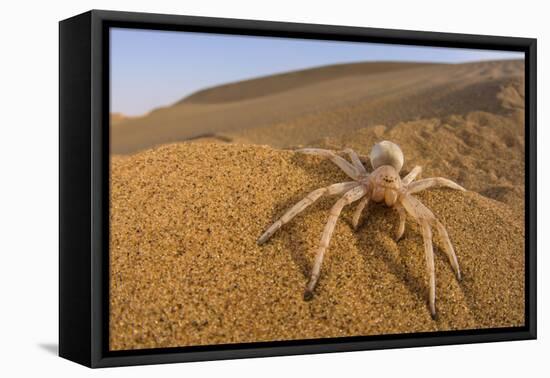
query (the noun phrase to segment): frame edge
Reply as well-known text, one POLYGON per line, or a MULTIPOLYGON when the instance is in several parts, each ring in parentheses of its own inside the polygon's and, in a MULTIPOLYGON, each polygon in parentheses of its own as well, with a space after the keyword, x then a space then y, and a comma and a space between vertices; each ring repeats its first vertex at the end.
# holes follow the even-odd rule
POLYGON ((91 49, 90 29, 91 13, 88 12, 59 22, 59 356, 90 367, 90 346, 93 338, 90 326, 91 299, 90 284, 92 273, 90 267, 90 216, 91 212, 90 199, 90 91, 91 69, 90 65, 91 49))
POLYGON ((379 29, 347 26, 338 26, 217 18, 94 10, 87 13, 91 19, 90 50, 92 55, 89 60, 92 81, 90 86, 92 113, 88 121, 91 126, 90 142, 92 159, 91 166, 93 180, 90 184, 94 194, 88 199, 92 205, 91 226, 93 230, 90 251, 94 252, 90 257, 92 274, 89 282, 91 286, 90 331, 90 359, 87 366, 94 367, 165 363, 306 354, 444 345, 536 339, 536 39, 492 36, 379 29), (339 33, 343 37, 358 35, 383 39, 387 41, 402 41, 407 34, 413 35, 407 39, 409 44, 426 44, 430 41, 441 43, 452 43, 456 47, 480 39, 480 46, 490 45, 504 47, 511 46, 530 55, 529 75, 526 79, 530 86, 528 90, 530 101, 526 101, 529 137, 526 141, 531 151, 526 157, 529 161, 530 196, 529 209, 529 265, 529 303, 525 305, 530 319, 526 328, 484 335, 440 336, 394 340, 378 340, 332 344, 325 343, 309 345, 262 347, 196 352, 164 351, 166 352, 129 356, 110 356, 103 353, 104 340, 101 334, 106 319, 102 318, 103 300, 101 292, 105 273, 102 269, 102 247, 105 235, 97 234, 101 230, 102 210, 106 204, 101 201, 102 180, 107 172, 100 170, 106 165, 102 155, 102 142, 106 116, 102 113, 105 106, 102 81, 104 58, 102 51, 104 41, 103 24, 111 21, 118 21, 164 25, 169 24, 203 26, 218 23, 224 28, 244 31, 261 29, 264 33, 273 29, 287 33, 301 32, 312 34, 330 36, 339 33), (320 28, 326 29, 326 34, 321 33, 320 28))

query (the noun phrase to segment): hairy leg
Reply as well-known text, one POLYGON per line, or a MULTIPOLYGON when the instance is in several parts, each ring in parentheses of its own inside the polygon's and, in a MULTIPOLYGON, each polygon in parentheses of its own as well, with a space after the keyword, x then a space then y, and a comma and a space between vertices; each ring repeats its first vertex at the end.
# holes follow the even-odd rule
POLYGON ((407 190, 409 194, 417 193, 423 190, 433 187, 446 187, 457 190, 466 191, 463 187, 448 179, 440 177, 430 178, 420 180, 413 183, 409 185, 407 190))
POLYGON ((349 191, 332 206, 329 217, 322 234, 320 244, 316 254, 309 280, 304 293, 304 300, 311 300, 313 296, 313 292, 320 274, 320 270, 325 253, 327 249, 338 218, 343 208, 347 205, 363 197, 366 193, 366 189, 362 186, 358 186, 349 191))
POLYGON ((352 181, 350 182, 338 183, 312 191, 303 199, 290 208, 287 212, 267 229, 257 241, 258 246, 264 244, 275 232, 312 204, 325 194, 334 195, 340 194, 346 192, 359 185, 357 182, 352 181))
POLYGON ((399 217, 399 223, 398 228, 396 234, 396 241, 399 241, 402 237, 404 233, 405 229, 406 216, 406 212, 404 208, 403 207, 398 205, 397 207, 396 205, 396 210, 398 211, 399 217))
POLYGON ((359 223, 360 217, 364 209, 367 207, 370 200, 370 196, 367 195, 360 201, 354 213, 352 221, 352 225, 355 231, 357 228, 359 223))
POLYGON ((432 233, 429 223, 436 219, 431 211, 417 199, 410 195, 406 194, 401 197, 401 203, 404 208, 419 224, 421 226, 424 243, 426 265, 429 285, 429 307, 432 318, 435 318, 435 274, 432 239, 432 233))
POLYGON ((435 274, 434 257, 432 241, 432 234, 431 229, 427 221, 421 219, 420 224, 421 224, 424 243, 426 265, 429 282, 429 302, 430 312, 433 319, 436 315, 435 302, 435 274))
MULTIPOLYGON (((446 229, 443 225, 427 207, 414 197, 407 194, 403 198, 402 204, 411 207, 417 216, 410 214, 417 219, 419 218, 427 220, 432 226, 435 226, 441 238, 443 246, 443 250, 447 256, 458 280, 462 279, 460 269, 456 255, 448 234, 446 229)), ((409 209, 406 210, 410 213, 409 209)))
POLYGON ((352 163, 356 170, 360 175, 367 176, 368 174, 366 170, 358 155, 355 151, 350 148, 347 148, 342 151, 348 154, 352 162, 352 163))
POLYGON ((358 180, 360 175, 356 168, 350 163, 346 160, 332 151, 324 149, 312 148, 297 149, 296 152, 299 152, 314 155, 326 157, 328 158, 341 169, 350 177, 355 180, 358 180))
POLYGON ((439 220, 435 219, 435 224, 438 231, 441 237, 445 253, 447 254, 449 261, 455 273, 458 280, 461 280, 461 274, 456 254, 453 247, 447 232, 444 226, 439 220))
POLYGON ((422 170, 421 166, 415 166, 402 180, 402 184, 405 185, 409 185, 422 171, 422 170))

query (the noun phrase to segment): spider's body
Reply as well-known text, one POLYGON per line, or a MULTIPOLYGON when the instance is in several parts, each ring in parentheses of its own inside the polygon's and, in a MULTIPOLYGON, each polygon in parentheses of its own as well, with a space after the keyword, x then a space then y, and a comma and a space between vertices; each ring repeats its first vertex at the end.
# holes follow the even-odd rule
POLYGON ((350 155, 351 163, 332 151, 319 149, 305 149, 298 151, 327 157, 345 172, 353 181, 339 183, 315 190, 291 208, 266 231, 258 240, 258 244, 263 244, 281 227, 325 194, 343 196, 333 205, 323 232, 307 286, 304 295, 304 300, 310 300, 319 277, 322 262, 339 215, 345 206, 361 199, 353 216, 353 227, 357 228, 361 214, 370 201, 382 203, 397 210, 399 214, 399 223, 396 235, 398 241, 404 233, 407 213, 419 223, 423 233, 427 269, 429 280, 429 304, 431 316, 435 318, 435 275, 432 240, 432 226, 436 228, 442 240, 444 249, 459 280, 461 276, 455 253, 445 228, 428 208, 412 195, 429 187, 442 186, 464 191, 461 186, 445 178, 432 178, 414 181, 422 169, 418 165, 402 179, 399 174, 404 162, 404 158, 400 148, 392 142, 382 141, 374 146, 369 157, 374 170, 369 174, 355 152, 349 148, 343 151, 350 155))
POLYGON ((366 189, 371 192, 371 198, 373 202, 384 202, 389 207, 393 207, 397 201, 400 191, 402 188, 401 179, 393 166, 385 165, 378 168, 368 176, 365 182, 366 189))

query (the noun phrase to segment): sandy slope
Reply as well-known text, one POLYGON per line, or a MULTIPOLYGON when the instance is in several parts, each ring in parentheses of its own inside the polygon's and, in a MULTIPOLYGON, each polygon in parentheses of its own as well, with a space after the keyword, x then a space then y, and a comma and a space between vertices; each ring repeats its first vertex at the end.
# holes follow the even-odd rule
MULTIPOLYGON (((279 231, 268 244, 260 247, 254 242, 264 229, 289 206, 317 187, 344 180, 343 174, 329 162, 317 158, 260 146, 192 142, 165 146, 127 157, 114 157, 112 166, 111 293, 110 345, 112 349, 124 349, 344 336, 476 328, 519 326, 524 322, 524 234, 522 222, 508 206, 475 193, 434 190, 419 195, 448 228, 463 272, 463 282, 457 282, 436 238, 437 305, 438 319, 432 321, 426 303, 427 287, 421 234, 409 218, 404 239, 398 243, 392 239, 397 220, 396 213, 382 206, 374 206, 357 233, 349 227, 351 209, 344 211, 335 231, 323 268, 316 296, 312 302, 304 302, 302 298, 306 277, 333 198, 324 199, 279 231)), ((441 154, 428 149, 421 155, 424 161, 437 162, 441 154)), ((401 146, 410 154, 415 148, 416 138, 404 138, 401 146)), ((425 176, 434 175, 433 164, 426 164, 425 176)))
MULTIPOLYGON (((145 116, 112 125, 111 136, 111 151, 116 154, 133 153, 156 145, 181 141, 205 135, 222 135, 234 138, 244 138, 253 143, 264 143, 280 147, 288 147, 297 143, 310 144, 321 135, 334 136, 360 128, 380 124, 392 127, 395 123, 423 118, 440 117, 472 111, 484 111, 499 114, 514 106, 513 98, 505 107, 497 94, 515 80, 521 80, 523 73, 523 61, 502 61, 451 65, 400 63, 369 63, 324 67, 226 85, 199 92, 170 107, 158 109, 145 116)), ((513 94, 503 94, 509 100, 513 94)))
POLYGON ((113 126, 118 125, 132 118, 120 113, 111 113, 110 116, 110 125, 113 126))
POLYGON ((199 91, 183 99, 178 103, 195 103, 200 104, 230 102, 240 101, 275 94, 310 85, 341 78, 370 75, 369 76, 414 68, 422 68, 435 67, 437 64, 419 63, 385 62, 375 62, 373 63, 358 63, 330 65, 272 75, 218 86, 199 91))
POLYGON ((517 326, 524 322, 524 200, 525 160, 523 61, 450 65, 426 65, 404 64, 385 67, 373 64, 327 67, 241 82, 201 91, 173 106, 112 125, 111 272, 111 348, 118 349, 279 340, 442 330, 517 326), (306 303, 301 297, 321 231, 333 199, 324 199, 282 230, 265 247, 256 246, 256 237, 287 208, 315 188, 347 179, 329 162, 290 151, 297 146, 315 146, 338 150, 349 146, 365 156, 375 142, 386 138, 399 144, 405 153, 404 173, 416 165, 424 166, 423 177, 445 176, 470 189, 468 193, 437 189, 419 195, 448 228, 465 278, 457 283, 445 256, 438 248, 436 254, 438 320, 432 320, 426 305, 426 282, 422 240, 415 225, 409 223, 404 239, 396 244, 392 238, 397 219, 393 211, 381 206, 373 207, 360 231, 354 233, 349 225, 350 209, 343 212, 328 253, 315 299, 306 303))
POLYGON ((365 163, 369 165, 367 157, 373 144, 382 140, 390 140, 400 145, 403 150, 406 160, 405 169, 411 169, 416 165, 420 165, 432 176, 442 176, 461 182, 468 189, 505 203, 523 213, 524 206, 525 158, 525 147, 523 122, 523 111, 508 117, 485 112, 470 112, 463 116, 456 115, 440 118, 433 118, 407 122, 400 122, 393 127, 377 126, 360 129, 342 137, 324 138, 313 144, 318 146, 333 149, 341 149, 345 146, 352 148, 365 156, 365 163))

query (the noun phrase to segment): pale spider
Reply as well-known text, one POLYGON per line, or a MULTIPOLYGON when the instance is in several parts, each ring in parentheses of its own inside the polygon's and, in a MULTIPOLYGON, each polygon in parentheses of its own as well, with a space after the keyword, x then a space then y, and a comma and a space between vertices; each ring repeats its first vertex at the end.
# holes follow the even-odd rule
POLYGON ((429 307, 432 318, 436 316, 435 301, 435 274, 431 227, 435 227, 442 238, 443 248, 459 281, 461 277, 460 268, 446 229, 428 208, 412 195, 431 187, 447 187, 458 190, 464 191, 464 188, 450 180, 439 177, 413 181, 421 172, 421 166, 415 166, 403 179, 399 176, 404 160, 403 154, 399 146, 389 141, 383 141, 374 145, 369 156, 373 172, 367 172, 357 153, 350 149, 343 150, 350 156, 351 163, 334 152, 329 150, 312 148, 300 149, 299 152, 327 157, 347 174, 353 181, 339 183, 315 190, 288 210, 285 214, 267 229, 257 242, 261 246, 281 227, 324 195, 343 195, 331 208, 329 217, 324 229, 304 295, 304 301, 312 300, 314 289, 319 278, 321 265, 339 215, 345 206, 361 199, 351 221, 356 230, 361 214, 371 200, 378 203, 382 202, 398 211, 399 221, 396 236, 397 242, 402 237, 405 229, 406 212, 420 224, 424 241, 425 257, 429 282, 429 307))

